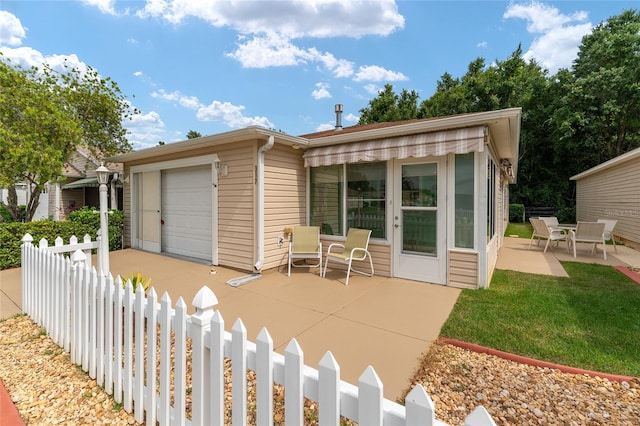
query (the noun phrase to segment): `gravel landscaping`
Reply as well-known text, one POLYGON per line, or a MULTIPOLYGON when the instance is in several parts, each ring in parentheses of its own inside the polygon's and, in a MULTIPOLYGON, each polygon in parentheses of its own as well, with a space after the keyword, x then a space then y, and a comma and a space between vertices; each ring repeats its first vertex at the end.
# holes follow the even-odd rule
MULTIPOLYGON (((455 425, 463 424, 463 419, 478 405, 485 406, 498 425, 621 425, 640 424, 640 381, 636 379, 628 382, 612 382, 606 379, 564 373, 546 368, 533 367, 509 361, 490 355, 480 354, 443 343, 436 342, 418 363, 411 386, 421 382, 436 403, 436 419, 455 425)), ((0 322, 0 376, 25 422, 30 425, 77 424, 135 424, 135 420, 119 406, 78 367, 71 364, 69 356, 49 339, 44 332, 26 316, 18 316, 0 322)), ((275 388, 274 416, 277 424, 283 424, 282 387, 275 388)), ((308 424, 317 424, 316 406, 307 400, 305 415, 308 424)))

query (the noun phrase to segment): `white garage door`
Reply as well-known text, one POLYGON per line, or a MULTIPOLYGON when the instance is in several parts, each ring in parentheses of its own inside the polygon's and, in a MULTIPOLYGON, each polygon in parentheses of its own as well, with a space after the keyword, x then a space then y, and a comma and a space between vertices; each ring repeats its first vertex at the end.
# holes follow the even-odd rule
POLYGON ((212 184, 211 165, 166 170, 162 171, 162 218, 162 252, 212 261, 212 184))

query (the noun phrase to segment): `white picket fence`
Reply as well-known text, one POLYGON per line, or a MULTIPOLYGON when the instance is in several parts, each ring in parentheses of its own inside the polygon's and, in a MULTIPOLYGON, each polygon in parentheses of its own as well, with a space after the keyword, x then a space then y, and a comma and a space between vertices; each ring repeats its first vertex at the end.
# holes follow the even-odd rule
MULTIPOLYGON (((35 322, 44 327, 55 342, 69 352, 72 361, 83 368, 109 394, 140 422, 164 425, 225 425, 225 359, 231 359, 231 420, 233 425, 247 425, 249 410, 254 410, 256 425, 274 425, 274 382, 284 386, 285 424, 304 425, 304 397, 317 402, 319 425, 340 425, 340 415, 363 425, 446 425, 435 419, 433 402, 420 384, 406 396, 405 406, 383 398, 383 386, 372 366, 365 369, 356 386, 340 380, 340 366, 328 351, 315 369, 304 364, 304 352, 293 338, 282 355, 273 351, 273 340, 264 327, 254 343, 248 340, 245 325, 238 318, 230 332, 225 331, 223 317, 214 308, 218 301, 213 292, 205 286, 196 295, 192 303, 196 313, 188 316, 186 303, 179 297, 174 309, 169 294, 165 293, 160 300, 152 287, 146 296, 141 285, 134 294, 130 280, 123 289, 120 278, 105 277, 86 265, 86 246, 57 244, 55 253, 47 249, 47 241, 40 241, 40 248, 33 245, 31 236, 26 234, 22 246, 22 275, 23 309, 35 322), (255 371, 256 407, 249 407, 247 401, 247 370, 255 371), (70 259, 61 255, 65 250, 74 252, 70 259), (188 388, 191 405, 188 411, 188 388), (191 351, 186 350, 190 341, 191 351)), ((464 420, 467 426, 496 426, 484 407, 478 407, 464 420)))

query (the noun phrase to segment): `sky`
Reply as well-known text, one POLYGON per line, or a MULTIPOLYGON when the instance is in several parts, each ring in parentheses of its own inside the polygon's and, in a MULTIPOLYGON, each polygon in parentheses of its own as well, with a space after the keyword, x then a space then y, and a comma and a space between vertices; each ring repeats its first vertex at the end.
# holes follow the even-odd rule
POLYGON ((59 70, 64 61, 83 70, 90 66, 102 76, 114 79, 131 105, 141 112, 125 124, 135 150, 182 140, 190 130, 206 135, 257 125, 298 136, 335 127, 334 104, 343 104, 342 126, 357 124, 360 112, 385 84, 392 84, 397 94, 403 89, 417 91, 420 101, 430 98, 439 79, 446 71, 454 77, 463 77, 470 62, 481 56, 489 66, 494 61, 507 59, 521 43, 525 59, 534 59, 552 74, 561 68, 571 68, 583 36, 608 18, 629 9, 640 9, 640 1, 533 1, 379 0, 363 1, 335 0, 268 1, 148 0, 122 1, 108 0, 3 0, 0 4, 0 52, 11 61, 26 66, 48 64, 59 70))

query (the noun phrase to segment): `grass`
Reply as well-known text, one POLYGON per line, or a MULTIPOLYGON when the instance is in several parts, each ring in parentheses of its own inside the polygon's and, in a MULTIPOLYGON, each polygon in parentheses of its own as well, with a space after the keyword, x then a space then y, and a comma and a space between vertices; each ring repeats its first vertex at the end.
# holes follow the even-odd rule
POLYGON ((484 290, 463 290, 451 314, 441 330, 442 336, 477 344, 512 353, 570 366, 609 373, 640 377, 640 286, 610 266, 569 262, 562 262, 570 278, 496 270, 489 288, 484 290))
POLYGON ((505 236, 509 236, 516 235, 521 238, 531 238, 533 231, 533 226, 529 223, 509 223, 505 232, 505 236))

